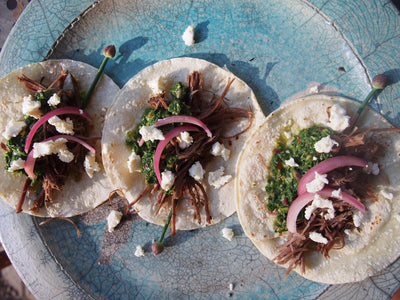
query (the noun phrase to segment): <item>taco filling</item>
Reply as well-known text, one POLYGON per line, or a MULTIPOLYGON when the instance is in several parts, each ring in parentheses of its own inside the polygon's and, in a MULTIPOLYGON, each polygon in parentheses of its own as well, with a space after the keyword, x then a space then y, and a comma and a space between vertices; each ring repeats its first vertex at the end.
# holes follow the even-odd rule
POLYGON ((25 88, 33 93, 24 97, 22 106, 23 120, 12 122, 3 135, 9 135, 6 143, 1 145, 5 152, 6 168, 8 172, 18 173, 26 177, 16 211, 17 213, 22 211, 22 206, 28 189, 34 189, 37 195, 31 210, 37 211, 53 199, 53 194, 62 189, 65 179, 71 173, 78 181, 85 166, 88 176, 92 177, 94 171, 98 171, 99 167, 95 159, 95 150, 83 140, 88 140, 88 132, 90 116, 80 109, 81 98, 78 84, 72 75, 68 71, 61 68, 59 77, 47 87, 33 80, 22 74, 17 79, 24 84, 25 88), (70 90, 63 89, 64 83, 68 75, 70 76, 74 89, 70 90))
POLYGON ((67 60, 55 60, 29 65, 11 73, 2 79, 2 111, 5 117, 2 123, 1 149, 4 155, 1 162, 3 171, 2 175, 1 194, 18 212, 25 211, 33 215, 46 216, 71 216, 89 209, 106 200, 106 194, 109 187, 105 175, 100 175, 101 165, 98 149, 102 124, 98 123, 102 119, 101 112, 109 103, 106 93, 116 93, 118 88, 109 78, 103 78, 96 93, 96 107, 90 105, 87 110, 83 108, 84 92, 96 73, 96 69, 83 63, 67 60), (64 184, 73 185, 73 188, 64 189, 64 184))
POLYGON ((176 202, 188 201, 194 209, 193 218, 200 224, 205 221, 210 225, 212 216, 209 207, 209 200, 204 182, 208 178, 208 183, 217 189, 232 179, 231 174, 224 174, 223 170, 212 172, 205 174, 204 167, 217 156, 221 156, 226 162, 230 157, 230 150, 223 145, 226 144, 248 130, 251 126, 252 112, 246 109, 229 107, 224 98, 234 80, 229 80, 224 91, 221 95, 212 94, 212 99, 209 103, 203 100, 204 93, 211 93, 203 90, 203 78, 202 73, 195 71, 188 75, 186 85, 180 81, 168 88, 169 94, 164 91, 153 96, 148 100, 149 106, 144 112, 138 125, 126 133, 126 144, 132 151, 128 162, 130 171, 144 173, 146 186, 137 198, 130 203, 130 207, 149 193, 156 193, 157 214, 160 208, 171 203, 172 213, 172 236, 175 232, 176 202), (225 135, 224 128, 228 125, 242 119, 248 119, 248 125, 239 132, 232 135, 225 135), (206 220, 201 219, 201 210, 205 212, 206 220))
POLYGON ((263 254, 274 262, 287 268, 285 276, 294 270, 310 280, 333 284, 358 281, 375 274, 397 258, 398 254, 391 246, 400 244, 400 237, 393 233, 400 226, 398 201, 400 196, 398 171, 400 146, 398 136, 399 129, 395 128, 371 109, 366 110, 354 130, 350 125, 352 116, 360 105, 347 99, 317 95, 288 104, 273 112, 248 140, 241 155, 238 167, 237 184, 238 191, 237 198, 239 220, 246 234, 263 254), (380 251, 384 251, 386 255, 376 255, 380 251))
POLYGON ((265 189, 269 196, 265 205, 269 213, 276 215, 274 226, 275 231, 280 233, 290 230, 291 236, 286 243, 278 246, 278 255, 273 259, 279 264, 289 264, 287 274, 298 265, 305 273, 304 254, 310 251, 317 251, 328 257, 332 248, 339 249, 345 246, 345 236, 349 231, 356 230, 359 226, 360 215, 365 211, 364 200, 376 201, 373 179, 379 172, 378 159, 383 153, 383 147, 367 134, 369 130, 358 130, 348 133, 335 132, 330 127, 313 126, 303 129, 293 139, 284 143, 280 143, 273 149, 274 154, 270 163, 271 176, 268 180, 265 189))
POLYGON ((102 159, 106 172, 114 187, 123 193, 132 211, 137 212, 141 218, 151 223, 159 225, 171 224, 171 233, 175 234, 175 230, 190 230, 215 224, 236 212, 235 189, 236 166, 241 148, 255 127, 260 123, 264 116, 250 87, 232 73, 207 61, 194 58, 184 57, 161 61, 142 70, 128 81, 121 90, 107 114, 102 137, 102 159))

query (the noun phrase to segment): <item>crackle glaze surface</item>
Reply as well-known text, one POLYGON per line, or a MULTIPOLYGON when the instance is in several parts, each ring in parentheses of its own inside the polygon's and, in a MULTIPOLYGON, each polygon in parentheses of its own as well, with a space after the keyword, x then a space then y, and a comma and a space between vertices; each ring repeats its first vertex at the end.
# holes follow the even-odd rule
MULTIPOLYGON (((399 128, 400 67, 400 19, 398 10, 387 1, 371 0, 349 1, 337 0, 203 1, 137 1, 117 0, 87 1, 37 0, 31 2, 19 19, 0 54, 0 77, 22 65, 50 58, 73 58, 99 67, 102 59, 101 51, 107 44, 115 44, 118 50, 116 58, 107 65, 106 72, 121 87, 132 76, 145 67, 163 59, 184 56, 203 58, 227 68, 244 80, 253 88, 266 115, 286 99, 310 91, 310 83, 318 83, 320 89, 360 101, 369 93, 371 77, 386 71, 394 81, 372 105, 399 128), (180 35, 190 23, 196 28, 196 44, 192 47, 185 46, 180 35)), ((151 252, 151 241, 159 236, 161 228, 147 223, 137 218, 127 219, 114 234, 107 233, 106 218, 111 208, 107 203, 85 215, 74 218, 83 234, 78 238, 71 224, 58 220, 38 227, 41 220, 25 215, 17 215, 2 200, 0 206, 1 240, 22 278, 38 299, 152 299, 169 298, 198 299, 243 298, 292 299, 390 299, 400 284, 400 261, 396 262, 377 276, 358 283, 335 286, 330 286, 309 281, 293 273, 284 281, 284 270, 262 257, 244 234, 235 215, 220 224, 200 230, 184 232, 166 240, 166 250, 155 258, 151 252), (233 228, 236 237, 230 242, 222 237, 221 230, 225 227, 233 228), (133 254, 137 245, 144 247, 145 256, 138 258, 133 254)))

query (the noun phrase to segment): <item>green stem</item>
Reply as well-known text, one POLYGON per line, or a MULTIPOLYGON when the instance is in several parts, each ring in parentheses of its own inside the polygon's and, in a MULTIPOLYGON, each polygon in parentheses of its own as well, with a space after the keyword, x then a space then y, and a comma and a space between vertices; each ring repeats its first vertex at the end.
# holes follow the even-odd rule
POLYGON ((160 243, 162 243, 163 240, 165 235, 166 231, 168 228, 170 224, 172 216, 172 209, 171 207, 169 214, 168 219, 163 228, 163 230, 161 234, 160 239, 157 241, 160 243))
POLYGON ((362 114, 361 113, 368 104, 369 102, 375 94, 378 89, 377 88, 373 88, 367 96, 359 108, 357 112, 358 114, 362 114))
POLYGON ((372 98, 373 98, 377 91, 382 90, 374 87, 369 93, 359 108, 356 113, 356 117, 353 123, 351 128, 353 128, 357 122, 361 114, 365 108, 369 103, 372 98))
POLYGON ((109 58, 108 56, 104 57, 103 61, 97 73, 95 78, 92 83, 81 104, 81 108, 84 109, 86 108, 89 102, 91 96, 102 74, 109 58))

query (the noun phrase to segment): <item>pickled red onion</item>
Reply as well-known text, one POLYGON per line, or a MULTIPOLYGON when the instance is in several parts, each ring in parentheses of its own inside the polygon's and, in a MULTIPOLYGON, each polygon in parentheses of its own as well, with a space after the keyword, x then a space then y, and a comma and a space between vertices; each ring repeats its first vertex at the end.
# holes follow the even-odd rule
POLYGON ((175 116, 171 116, 161 119, 158 120, 154 125, 157 127, 173 123, 188 123, 199 126, 200 127, 206 131, 208 137, 212 137, 212 134, 208 127, 199 119, 195 117, 184 115, 177 115, 175 116))
MULTIPOLYGON (((154 124, 155 127, 159 127, 165 125, 175 123, 187 123, 191 124, 196 125, 204 129, 207 134, 208 137, 212 137, 212 134, 208 127, 199 119, 195 117, 184 115, 178 115, 174 116, 170 116, 162 119, 160 119, 155 123, 154 124)), ((141 138, 138 144, 140 148, 144 143, 145 142, 143 138, 141 138)))
POLYGON ((288 231, 293 233, 297 232, 296 224, 298 215, 305 206, 314 199, 315 194, 319 195, 326 198, 330 197, 338 199, 344 201, 348 203, 359 210, 363 213, 365 212, 365 206, 359 201, 355 198, 342 191, 340 196, 331 195, 334 189, 330 188, 325 188, 315 193, 311 193, 305 192, 297 197, 290 206, 288 211, 286 223, 288 231))
POLYGON ((27 138, 24 149, 27 154, 28 152, 34 136, 39 127, 47 121, 54 116, 65 114, 71 114, 80 115, 89 120, 91 120, 91 117, 85 112, 81 109, 74 107, 67 106, 65 107, 58 108, 56 109, 51 111, 40 118, 32 127, 27 137, 27 138))
POLYGON ((348 166, 355 166, 364 167, 368 164, 366 161, 360 158, 352 156, 338 156, 329 158, 321 162, 307 171, 302 177, 299 182, 298 187, 297 194, 300 195, 307 192, 306 185, 313 180, 315 176, 315 172, 321 174, 325 174, 337 168, 348 166))
POLYGON ((160 161, 162 153, 165 147, 171 140, 182 132, 187 131, 200 131, 197 127, 189 125, 183 125, 185 126, 176 127, 171 130, 165 135, 164 140, 161 140, 157 146, 154 157, 154 170, 158 181, 161 187, 161 178, 159 166, 160 161))
POLYGON ((26 173, 31 179, 36 179, 37 177, 35 173, 34 175, 34 168, 36 159, 33 156, 33 149, 28 155, 26 160, 24 164, 24 169, 26 173))
MULTIPOLYGON (((31 150, 28 155, 26 160, 24 164, 24 169, 26 173, 31 179, 36 179, 37 177, 35 173, 34 175, 34 168, 36 160, 37 159, 33 157, 33 150, 31 150)), ((61 138, 65 138, 65 139, 79 143, 93 153, 95 153, 95 149, 91 146, 77 137, 69 135, 57 135, 46 139, 41 142, 51 141, 50 140, 54 141, 61 138)))

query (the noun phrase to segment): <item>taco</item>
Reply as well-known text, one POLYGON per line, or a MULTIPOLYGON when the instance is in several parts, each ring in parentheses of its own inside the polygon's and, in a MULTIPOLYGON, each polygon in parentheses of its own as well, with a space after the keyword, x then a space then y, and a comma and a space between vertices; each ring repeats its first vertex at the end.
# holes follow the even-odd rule
POLYGON ((101 165, 100 139, 106 110, 119 90, 118 86, 108 76, 102 76, 92 96, 89 105, 84 109, 79 106, 97 73, 97 69, 84 63, 70 60, 50 60, 28 65, 12 72, 0 80, 0 123, 1 163, 0 197, 17 210, 41 217, 68 217, 86 212, 106 200, 111 189, 109 181, 101 165))
POLYGON ((286 276, 292 270, 311 280, 332 284, 359 281, 376 274, 391 263, 399 256, 400 236, 400 139, 396 129, 371 108, 363 112, 353 131, 349 119, 357 110, 360 104, 344 98, 316 95, 284 105, 269 115, 265 121, 248 140, 240 157, 237 174, 237 194, 238 216, 245 233, 266 257, 287 268, 286 276))
POLYGON ((115 188, 119 189, 142 218, 154 224, 164 225, 172 208, 172 234, 178 229, 187 230, 215 224, 236 211, 234 181, 235 169, 240 149, 256 124, 263 119, 263 115, 252 91, 245 83, 230 72, 204 60, 192 58, 176 58, 159 62, 143 70, 132 78, 121 90, 107 114, 102 139, 103 162, 107 173, 115 188))

